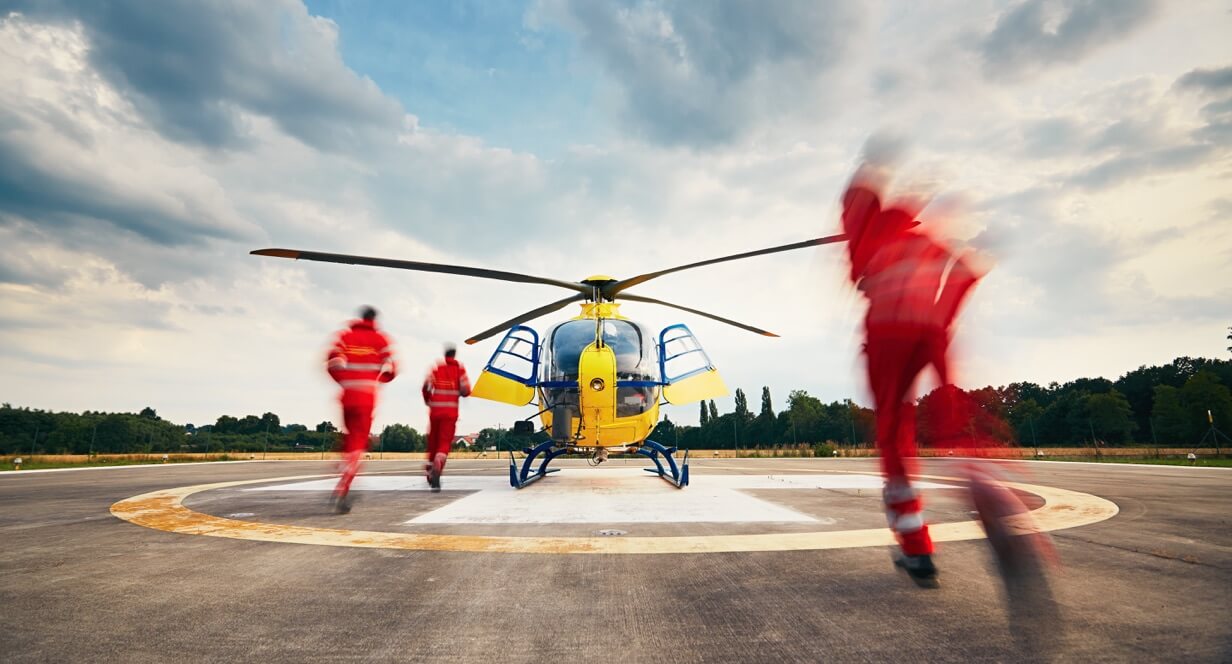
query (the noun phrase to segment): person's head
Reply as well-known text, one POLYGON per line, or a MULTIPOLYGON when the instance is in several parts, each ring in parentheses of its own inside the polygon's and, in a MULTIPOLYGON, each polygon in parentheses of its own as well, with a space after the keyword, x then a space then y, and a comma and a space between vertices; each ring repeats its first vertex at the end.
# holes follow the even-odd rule
POLYGON ((456 355, 456 345, 450 342, 446 342, 444 345, 444 357, 449 358, 454 358, 456 355))
POLYGON ((375 321, 378 313, 373 307, 369 306, 360 307, 359 314, 360 319, 370 322, 375 321))

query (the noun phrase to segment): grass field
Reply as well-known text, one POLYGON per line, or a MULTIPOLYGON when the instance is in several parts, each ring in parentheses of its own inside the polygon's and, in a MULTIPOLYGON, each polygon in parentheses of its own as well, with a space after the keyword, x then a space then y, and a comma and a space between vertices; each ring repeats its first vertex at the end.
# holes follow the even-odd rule
POLYGON ((1194 461, 1190 461, 1184 458, 1123 457, 1119 456, 1115 457, 1108 456, 1094 457, 1059 456, 1057 457, 1042 457, 1036 460, 1047 461, 1063 461, 1093 463, 1120 463, 1209 467, 1232 467, 1232 458, 1200 458, 1194 461))
MULTIPOLYGON (((177 458, 170 455, 167 461, 157 458, 135 459, 114 459, 102 458, 90 461, 41 461, 36 457, 21 464, 20 470, 32 470, 66 468, 102 467, 114 466, 149 465, 167 463, 201 462, 201 459, 187 458, 177 458)), ((17 470, 12 457, 0 459, 0 472, 17 470)), ((223 461, 234 460, 238 458, 226 455, 221 455, 210 460, 215 461, 223 461)))

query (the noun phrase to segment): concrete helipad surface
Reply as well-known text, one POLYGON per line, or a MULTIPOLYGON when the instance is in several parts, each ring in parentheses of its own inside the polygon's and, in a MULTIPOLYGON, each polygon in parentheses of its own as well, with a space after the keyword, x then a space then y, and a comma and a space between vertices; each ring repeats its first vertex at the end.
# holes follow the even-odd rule
POLYGON ((1015 489, 1051 533, 1061 562, 1049 581, 1062 621, 1049 623, 1026 650, 1015 634, 1040 627, 1009 615, 982 533, 972 519, 955 461, 937 460, 922 465, 924 493, 939 544, 942 589, 919 590, 891 569, 873 460, 733 460, 694 462, 691 486, 682 492, 642 472, 636 460, 591 469, 579 463, 520 492, 508 487, 506 466, 496 462, 451 462, 443 493, 428 493, 415 463, 375 461, 356 483, 356 510, 344 517, 328 512, 329 462, 280 462, 88 470, 0 475, 0 621, 0 661, 583 661, 1021 661, 1228 661, 1232 656, 1232 527, 1232 470, 1034 463, 1011 464, 1015 489))

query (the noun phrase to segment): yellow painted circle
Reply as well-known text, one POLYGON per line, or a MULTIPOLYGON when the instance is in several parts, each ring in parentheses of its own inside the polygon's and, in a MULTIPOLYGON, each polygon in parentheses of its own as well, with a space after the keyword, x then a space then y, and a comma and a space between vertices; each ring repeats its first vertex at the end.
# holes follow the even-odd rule
MULTIPOLYGON (((185 498, 198 492, 253 484, 321 478, 315 475, 204 484, 150 492, 113 503, 109 511, 116 517, 144 527, 176 533, 258 541, 352 547, 436 551, 554 554, 666 554, 811 550, 894 545, 892 533, 886 528, 796 533, 612 538, 608 537, 563 537, 448 535, 333 529, 234 520, 196 512, 182 505, 185 498)), ((1046 532, 1092 524, 1111 518, 1120 511, 1115 503, 1090 494, 1036 485, 1005 483, 1009 487, 1042 497, 1044 505, 1030 512, 1034 523, 1023 520, 1023 530, 1046 532)), ((932 524, 928 526, 934 542, 982 539, 985 533, 977 521, 932 524)), ((920 476, 929 479, 962 481, 952 477, 920 476)))

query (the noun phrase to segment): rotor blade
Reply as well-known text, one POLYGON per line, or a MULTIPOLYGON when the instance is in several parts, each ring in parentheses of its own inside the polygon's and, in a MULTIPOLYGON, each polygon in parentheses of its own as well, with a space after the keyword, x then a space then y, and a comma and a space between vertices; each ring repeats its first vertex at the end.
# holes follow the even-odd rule
POLYGON ((824 237, 722 257, 689 264, 649 273, 618 281, 610 285, 603 290, 604 297, 610 298, 626 289, 657 277, 684 270, 718 263, 786 251, 839 242, 847 239, 845 234, 824 237))
POLYGON ((623 294, 619 299, 630 301, 634 301, 657 304, 685 311, 721 322, 765 336, 772 337, 779 337, 777 334, 702 311, 652 298, 629 294, 623 294))
POLYGON ((527 312, 497 325, 467 339, 464 343, 471 345, 512 327, 558 310, 573 302, 582 301, 588 298, 583 295, 574 295, 527 312))
POLYGON ((588 295, 592 293, 591 287, 579 283, 562 281, 517 273, 479 268, 412 261, 276 248, 251 251, 251 255, 268 256, 304 260, 385 267, 419 271, 451 274, 514 282, 550 285, 564 288, 588 295))

